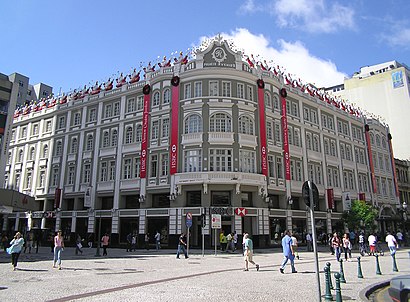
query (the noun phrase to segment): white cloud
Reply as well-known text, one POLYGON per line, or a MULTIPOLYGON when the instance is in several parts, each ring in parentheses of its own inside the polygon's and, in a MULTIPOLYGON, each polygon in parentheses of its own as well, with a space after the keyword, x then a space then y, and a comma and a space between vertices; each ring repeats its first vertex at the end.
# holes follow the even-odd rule
POLYGON ((354 29, 355 25, 354 18, 355 11, 351 8, 328 0, 271 0, 264 4, 255 5, 254 0, 247 0, 240 6, 240 12, 245 13, 251 13, 264 11, 269 13, 275 17, 277 24, 281 27, 289 27, 314 33, 328 33, 335 32, 342 28, 354 29))
POLYGON ((232 39, 236 47, 244 50, 244 53, 248 55, 253 54, 257 59, 262 61, 266 59, 267 62, 272 61, 271 65, 280 65, 282 72, 284 68, 286 73, 290 73, 294 79, 300 78, 303 82, 315 84, 318 87, 327 87, 343 83, 344 78, 348 76, 337 70, 337 66, 332 62, 328 60, 316 57, 310 53, 308 49, 299 41, 292 42, 282 39, 277 42, 277 46, 273 46, 267 38, 262 34, 256 35, 243 28, 239 28, 229 33, 222 33, 223 38, 227 40, 232 39))
POLYGON ((390 34, 383 34, 382 36, 382 40, 386 41, 392 46, 401 46, 399 47, 409 48, 410 42, 410 28, 397 28, 396 30, 392 30, 390 34))

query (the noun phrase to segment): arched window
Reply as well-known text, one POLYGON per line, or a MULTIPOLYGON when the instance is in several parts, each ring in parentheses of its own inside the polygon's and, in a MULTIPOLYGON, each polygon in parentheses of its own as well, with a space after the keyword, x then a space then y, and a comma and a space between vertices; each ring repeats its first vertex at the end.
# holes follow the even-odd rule
POLYGON ((117 146, 118 140, 118 132, 115 128, 113 131, 112 129, 111 142, 111 146, 117 146))
POLYGON ((71 142, 71 146, 70 153, 73 154, 77 153, 78 147, 78 143, 77 138, 73 138, 71 142))
POLYGON ((43 158, 47 158, 48 156, 48 145, 44 145, 43 150, 42 156, 43 158))
POLYGON ((87 137, 86 145, 86 149, 87 151, 91 151, 93 148, 93 142, 94 144, 93 136, 92 134, 88 134, 87 137))
POLYGON ((374 137, 373 133, 370 133, 370 139, 371 145, 374 145, 374 137))
POLYGON ((18 162, 22 162, 23 160, 23 150, 20 150, 18 154, 18 162))
POLYGON ((249 118, 251 117, 244 115, 239 117, 239 132, 244 134, 253 135, 254 135, 254 124, 253 119, 249 118))
POLYGON ((231 132, 231 117, 224 113, 215 113, 217 114, 212 115, 210 119, 210 132, 231 132))
POLYGON ((345 153, 345 149, 344 145, 340 145, 340 155, 342 159, 346 159, 345 153))
POLYGON ((333 156, 337 156, 336 145, 335 141, 332 140, 330 143, 330 154, 333 156))
POLYGON ((185 125, 184 129, 185 129, 184 133, 186 134, 191 133, 195 133, 202 132, 202 117, 198 114, 192 114, 188 116, 185 121, 185 125))
POLYGON ((265 106, 269 108, 272 108, 272 101, 271 96, 269 92, 265 92, 264 96, 265 106))
POLYGON ((313 135, 313 149, 314 151, 319 152, 319 137, 317 135, 313 135))
POLYGON ((170 102, 171 94, 171 90, 167 88, 167 89, 164 90, 163 95, 163 104, 169 104, 170 102))
POLYGON ((159 106, 160 100, 160 95, 158 91, 156 91, 153 95, 153 104, 151 105, 155 106, 159 106))
POLYGON ((324 153, 327 155, 331 154, 330 153, 329 145, 329 141, 328 139, 324 139, 324 153))
POLYGON ((387 148, 387 145, 385 137, 383 135, 382 140, 382 148, 385 149, 387 148))
POLYGON ((109 145, 109 133, 108 131, 104 131, 103 136, 103 148, 108 147, 109 145))
POLYGON ((142 141, 142 126, 143 125, 139 124, 136 129, 136 142, 138 143, 142 141))
POLYGON ((275 109, 279 109, 280 108, 279 103, 279 98, 275 95, 273 98, 273 106, 275 109))
POLYGON ((30 160, 34 160, 35 152, 35 148, 33 147, 30 148, 30 153, 29 158, 30 160))
POLYGON ((377 133, 376 136, 376 143, 377 147, 380 147, 381 146, 380 137, 377 133))
POLYGON ((306 136, 306 147, 308 150, 312 150, 312 137, 310 133, 307 133, 306 136))
POLYGON ((125 139, 125 144, 131 144, 133 141, 133 128, 130 126, 126 128, 125 139))

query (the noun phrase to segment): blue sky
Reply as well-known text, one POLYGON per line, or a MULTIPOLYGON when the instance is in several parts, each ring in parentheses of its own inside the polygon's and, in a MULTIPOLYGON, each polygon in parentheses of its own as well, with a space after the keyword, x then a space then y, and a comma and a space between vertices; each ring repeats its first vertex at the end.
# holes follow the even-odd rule
POLYGON ((234 40, 236 45, 248 54, 259 54, 260 58, 284 67, 286 71, 305 81, 314 83, 318 86, 328 86, 341 83, 344 77, 351 75, 363 66, 394 60, 410 65, 410 0, 347 0, 341 1, 319 0, 273 0, 259 1, 255 0, 161 1, 156 0, 144 1, 127 0, 119 1, 82 1, 21 0, 17 1, 0 1, 0 24, 2 29, 0 55, 0 72, 7 74, 18 72, 30 77, 31 84, 42 82, 54 87, 54 92, 67 91, 95 81, 105 80, 119 71, 127 73, 134 68, 165 55, 169 57, 173 51, 184 51, 200 44, 201 39, 221 33, 225 38, 234 40))

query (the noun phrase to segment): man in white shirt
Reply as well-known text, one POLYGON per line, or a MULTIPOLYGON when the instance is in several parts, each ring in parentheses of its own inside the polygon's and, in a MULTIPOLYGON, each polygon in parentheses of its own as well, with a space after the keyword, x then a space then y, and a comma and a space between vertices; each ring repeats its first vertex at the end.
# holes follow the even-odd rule
POLYGON ((398 246, 402 245, 403 239, 403 235, 401 231, 398 231, 396 234, 398 245, 398 246))
POLYGON ((396 250, 398 246, 396 239, 393 235, 388 232, 385 241, 386 241, 390 251, 390 253, 393 257, 394 256, 396 252, 396 250))
POLYGON ((370 250, 370 254, 373 255, 375 254, 376 250, 376 246, 377 240, 375 235, 374 234, 370 234, 368 238, 368 241, 370 250))
POLYGON ((306 237, 307 247, 307 251, 309 252, 313 251, 313 241, 312 237, 310 233, 307 233, 306 237))

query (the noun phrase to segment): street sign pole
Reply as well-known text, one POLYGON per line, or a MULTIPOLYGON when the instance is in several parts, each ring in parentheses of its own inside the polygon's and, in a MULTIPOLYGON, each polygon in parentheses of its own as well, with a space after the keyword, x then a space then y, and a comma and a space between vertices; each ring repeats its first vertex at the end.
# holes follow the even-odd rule
POLYGON ((202 220, 201 218, 202 236, 202 257, 204 257, 204 238, 205 222, 206 218, 205 213, 205 208, 203 208, 203 212, 201 216, 202 220))
POLYGON ((189 243, 190 241, 189 239, 190 235, 189 237, 190 231, 190 227, 188 227, 187 230, 187 254, 189 257, 189 243))
POLYGON ((316 275, 317 279, 318 297, 318 301, 320 302, 321 300, 321 290, 320 283, 319 266, 317 248, 317 240, 315 223, 314 210, 315 202, 313 196, 312 184, 311 181, 308 181, 309 191, 309 195, 310 205, 309 210, 310 208, 311 222, 312 228, 313 246, 315 257, 316 275))

